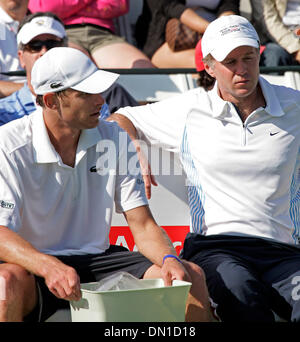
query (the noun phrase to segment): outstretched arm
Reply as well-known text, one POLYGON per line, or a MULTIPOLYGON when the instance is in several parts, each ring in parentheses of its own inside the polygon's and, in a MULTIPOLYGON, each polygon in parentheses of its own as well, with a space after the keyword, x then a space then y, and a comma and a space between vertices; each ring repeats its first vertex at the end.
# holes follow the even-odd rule
POLYGON ((145 188, 146 196, 149 200, 151 197, 151 185, 157 186, 155 178, 151 173, 151 168, 149 163, 147 159, 143 153, 138 140, 137 136, 137 132, 132 122, 128 118, 121 114, 116 113, 111 115, 106 119, 109 121, 113 121, 117 122, 120 127, 126 131, 133 142, 136 148, 138 155, 142 174, 144 182, 145 188))

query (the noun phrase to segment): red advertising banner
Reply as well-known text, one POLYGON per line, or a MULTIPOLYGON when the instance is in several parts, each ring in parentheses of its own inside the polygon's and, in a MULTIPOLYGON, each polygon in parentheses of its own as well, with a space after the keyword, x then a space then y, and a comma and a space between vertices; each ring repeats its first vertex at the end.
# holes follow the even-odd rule
MULTIPOLYGON (((109 237, 110 239, 110 244, 121 245, 127 248, 131 251, 136 251, 137 249, 131 232, 128 226, 112 226, 109 237)), ((161 226, 166 232, 172 241, 178 255, 183 247, 184 240, 187 234, 190 230, 190 226, 161 226)))

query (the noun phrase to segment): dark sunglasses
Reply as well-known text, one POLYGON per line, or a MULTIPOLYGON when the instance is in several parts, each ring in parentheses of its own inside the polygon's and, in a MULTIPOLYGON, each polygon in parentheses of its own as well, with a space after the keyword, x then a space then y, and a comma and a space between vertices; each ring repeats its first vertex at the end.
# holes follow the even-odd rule
POLYGON ((32 52, 39 52, 45 46, 47 50, 49 50, 55 47, 59 47, 62 46, 63 42, 63 40, 56 40, 50 39, 48 40, 35 40, 28 43, 24 46, 24 50, 25 49, 32 52))

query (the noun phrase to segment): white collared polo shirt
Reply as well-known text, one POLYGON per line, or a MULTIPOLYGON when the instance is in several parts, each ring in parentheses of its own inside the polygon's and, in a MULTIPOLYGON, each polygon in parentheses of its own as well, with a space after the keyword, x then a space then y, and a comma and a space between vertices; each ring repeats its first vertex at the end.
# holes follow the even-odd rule
POLYGON ((38 110, 30 115, 13 121, 0 127, 0 224, 13 230, 39 250, 45 253, 54 255, 91 254, 104 252, 109 247, 109 234, 112 212, 115 206, 117 212, 123 212, 147 204, 142 178, 139 172, 136 153, 127 134, 114 123, 101 121, 96 128, 82 131, 79 141, 76 154, 75 168, 65 165, 51 143, 43 120, 42 109, 38 110))
POLYGON ((253 235, 293 244, 299 243, 300 229, 300 92, 281 86, 272 85, 260 76, 259 81, 267 104, 266 108, 258 108, 243 123, 232 104, 221 99, 217 93, 217 83, 213 90, 206 92, 199 88, 153 104, 132 108, 126 107, 117 111, 131 120, 137 129, 140 138, 149 143, 180 154, 182 163, 188 178, 188 195, 191 214, 191 227, 193 231, 203 234, 253 235))
POLYGON ((266 108, 258 108, 243 123, 233 105, 224 101, 218 96, 216 86, 209 94, 210 106, 202 109, 200 105, 191 109, 187 117, 181 152, 183 165, 187 173, 190 184, 190 205, 193 222, 193 229, 200 233, 209 235, 216 234, 247 235, 264 237, 287 243, 296 244, 300 243, 300 98, 299 92, 281 86, 272 86, 261 77, 260 84, 267 103, 266 108))

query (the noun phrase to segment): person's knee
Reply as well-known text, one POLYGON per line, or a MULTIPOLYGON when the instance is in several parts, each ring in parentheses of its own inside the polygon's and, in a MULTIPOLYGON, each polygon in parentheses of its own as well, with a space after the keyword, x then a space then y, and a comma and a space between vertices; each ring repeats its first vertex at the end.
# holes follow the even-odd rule
POLYGON ((26 307, 28 302, 30 307, 35 304, 36 298, 36 289, 34 276, 27 271, 23 268, 17 265, 10 264, 6 264, 0 268, 0 299, 4 300, 8 302, 13 302, 17 301, 25 303, 26 307))
POLYGON ((37 301, 37 295, 34 276, 20 266, 11 264, 2 264, 0 268, 0 321, 21 321, 25 315, 32 311, 37 301))
POLYGON ((4 269, 5 270, 0 270, 0 294, 1 300, 8 300, 11 295, 14 291, 13 290, 15 286, 17 279, 16 275, 10 270, 4 269))
POLYGON ((33 279, 32 278, 32 277, 28 271, 21 267, 16 265, 5 265, 5 267, 0 268, 0 291, 1 297, 5 297, 2 299, 8 299, 12 296, 16 296, 16 291, 21 291, 23 286, 22 285, 22 284, 26 284, 33 279))
POLYGON ((182 260, 183 264, 194 281, 196 277, 197 278, 199 282, 200 281, 204 283, 206 283, 205 273, 204 272, 202 268, 198 265, 192 262, 186 261, 187 260, 182 260))
POLYGON ((149 267, 146 271, 143 276, 143 279, 149 279, 160 278, 161 276, 161 268, 158 266, 154 264, 153 265, 149 267))

